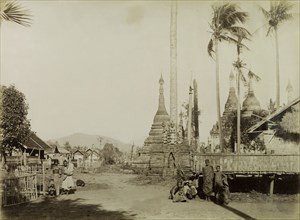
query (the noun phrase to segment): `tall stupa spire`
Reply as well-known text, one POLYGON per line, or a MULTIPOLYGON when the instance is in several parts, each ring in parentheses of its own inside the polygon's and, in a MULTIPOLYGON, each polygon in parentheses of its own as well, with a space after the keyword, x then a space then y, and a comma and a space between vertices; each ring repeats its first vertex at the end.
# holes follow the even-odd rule
POLYGON ((161 114, 168 114, 165 106, 164 93, 164 87, 163 89, 164 81, 162 75, 161 76, 161 77, 159 81, 160 86, 159 91, 159 104, 158 109, 156 115, 161 114))
POLYGON ((167 125, 168 124, 170 119, 165 106, 164 97, 164 87, 163 89, 164 81, 162 75, 161 76, 159 82, 159 98, 158 109, 154 117, 152 126, 148 136, 145 141, 145 146, 148 146, 152 144, 162 144, 163 142, 163 126, 167 125))
POLYGON ((229 90, 229 94, 227 100, 225 104, 225 108, 223 114, 223 116, 230 115, 232 112, 237 110, 237 98, 235 90, 235 78, 233 73, 232 70, 229 76, 229 83, 230 87, 229 90))
POLYGON ((171 1, 171 8, 170 29, 170 119, 171 123, 174 123, 176 128, 177 128, 177 1, 171 1))

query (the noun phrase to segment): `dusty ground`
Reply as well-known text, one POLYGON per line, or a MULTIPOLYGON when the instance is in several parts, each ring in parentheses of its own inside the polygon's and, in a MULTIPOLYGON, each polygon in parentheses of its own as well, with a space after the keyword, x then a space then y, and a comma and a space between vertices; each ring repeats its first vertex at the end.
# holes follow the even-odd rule
POLYGON ((29 219, 112 219, 120 220, 133 219, 240 219, 299 219, 299 195, 279 196, 276 195, 272 198, 257 194, 232 194, 232 200, 228 206, 221 206, 217 205, 212 202, 207 202, 198 198, 187 203, 174 203, 168 199, 169 187, 170 182, 153 185, 135 184, 136 175, 131 174, 105 173, 98 174, 77 174, 77 178, 83 179, 86 183, 86 187, 78 189, 75 194, 67 195, 63 195, 57 198, 48 198, 40 199, 31 203, 12 207, 7 207, 1 210, 2 219, 24 220, 29 219))

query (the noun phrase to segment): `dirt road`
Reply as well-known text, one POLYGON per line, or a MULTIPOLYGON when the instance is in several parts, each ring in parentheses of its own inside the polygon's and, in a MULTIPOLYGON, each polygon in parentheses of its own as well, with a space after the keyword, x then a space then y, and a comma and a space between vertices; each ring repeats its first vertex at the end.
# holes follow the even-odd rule
POLYGON ((63 195, 57 198, 39 200, 32 203, 14 207, 4 208, 1 213, 3 219, 83 219, 121 219, 197 219, 299 219, 299 202, 280 202, 276 201, 260 202, 251 202, 233 201, 227 206, 220 206, 211 202, 207 202, 198 198, 186 203, 173 203, 168 197, 169 187, 158 185, 135 185, 129 182, 135 175, 127 174, 119 174, 105 173, 103 174, 84 174, 80 177, 86 181, 87 187, 83 188, 79 188, 75 194, 67 195, 63 195))

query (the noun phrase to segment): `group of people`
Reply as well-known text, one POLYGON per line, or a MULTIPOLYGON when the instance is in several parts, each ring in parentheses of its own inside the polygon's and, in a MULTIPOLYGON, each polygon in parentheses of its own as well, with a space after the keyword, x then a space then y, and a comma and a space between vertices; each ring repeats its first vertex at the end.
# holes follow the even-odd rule
POLYGON ((177 181, 177 185, 171 188, 170 193, 169 199, 172 199, 174 203, 175 202, 185 202, 188 200, 195 199, 198 193, 197 188, 193 182, 194 181, 189 180, 185 181, 177 181))
MULTIPOLYGON (((227 180, 227 176, 219 169, 222 168, 218 165, 216 166, 216 170, 215 172, 213 166, 210 165, 210 161, 207 159, 204 166, 202 171, 203 179, 202 192, 206 201, 210 201, 213 193, 215 197, 215 201, 220 204, 229 204, 229 198, 230 194, 229 189, 229 185, 227 180)), ((192 199, 196 198, 196 196, 201 189, 199 189, 199 175, 195 172, 188 178, 186 178, 182 170, 178 169, 177 172, 177 184, 170 189, 170 194, 169 198, 173 200, 173 202, 185 202, 192 199)))
POLYGON ((73 178, 74 166, 71 160, 64 160, 63 163, 63 167, 59 166, 59 161, 54 159, 54 163, 52 169, 52 177, 50 180, 48 188, 48 194, 51 196, 57 196, 61 194, 68 194, 76 189, 76 185, 74 180, 73 178))
POLYGON ((220 170, 220 165, 216 165, 216 172, 214 172, 214 168, 210 164, 210 162, 207 158, 205 161, 205 166, 202 171, 203 177, 203 192, 207 201, 210 201, 211 196, 214 191, 216 201, 219 203, 224 204, 228 204, 229 200, 229 185, 227 180, 227 176, 220 170))

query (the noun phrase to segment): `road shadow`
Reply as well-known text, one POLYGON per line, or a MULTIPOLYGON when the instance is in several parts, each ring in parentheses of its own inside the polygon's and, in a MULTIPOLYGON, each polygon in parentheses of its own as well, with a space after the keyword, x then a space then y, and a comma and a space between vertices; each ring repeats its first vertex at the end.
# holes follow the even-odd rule
POLYGON ((54 219, 57 220, 61 219, 65 220, 72 219, 72 220, 79 219, 83 220, 87 219, 92 220, 100 219, 115 220, 131 220, 135 218, 135 214, 130 213, 123 211, 111 211, 103 209, 102 205, 96 204, 84 204, 85 200, 80 198, 76 199, 69 199, 61 200, 54 198, 45 198, 45 199, 24 204, 2 208, 1 213, 0 219, 19 220, 28 220, 37 219, 50 220, 54 219))
POLYGON ((221 207, 232 212, 237 215, 245 219, 246 220, 258 220, 248 215, 247 214, 240 211, 232 207, 225 205, 218 205, 221 207))

